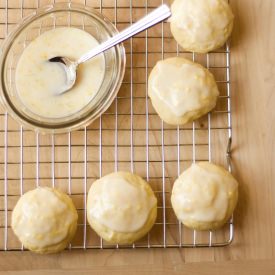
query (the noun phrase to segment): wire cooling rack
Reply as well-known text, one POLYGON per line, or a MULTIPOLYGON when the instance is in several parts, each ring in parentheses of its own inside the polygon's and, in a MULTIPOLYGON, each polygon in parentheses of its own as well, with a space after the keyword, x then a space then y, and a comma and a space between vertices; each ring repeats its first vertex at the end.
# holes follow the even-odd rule
MULTIPOLYGON (((126 74, 120 91, 112 106, 93 124, 82 130, 63 135, 40 135, 24 129, 2 110, 0 114, 0 250, 25 250, 11 231, 11 212, 16 202, 23 193, 38 186, 54 186, 68 193, 72 198, 78 210, 79 222, 76 236, 69 248, 131 248, 199 247, 224 246, 231 243, 234 233, 232 218, 222 230, 203 232, 190 230, 179 223, 173 212, 170 201, 172 185, 178 175, 196 161, 212 161, 227 167, 231 172, 230 157, 231 135, 230 62, 230 49, 228 43, 223 49, 204 55, 185 52, 177 45, 169 30, 169 23, 164 22, 126 42, 127 62, 126 74), (94 233, 87 223, 85 214, 87 191, 94 180, 104 175, 117 170, 127 170, 137 173, 149 181, 158 199, 158 215, 156 223, 150 233, 141 240, 129 246, 108 245, 94 233), (147 95, 147 83, 150 70, 159 59, 177 55, 183 56, 206 66, 215 76, 220 92, 217 106, 213 112, 193 123, 180 127, 172 127, 162 122, 153 109, 147 95)), ((111 19, 118 28, 122 29, 162 3, 162 0, 89 0, 72 2, 85 4, 95 8, 111 19)), ((0 5, 0 37, 1 42, 20 19, 41 6, 53 3, 46 0, 1 0, 0 5)))

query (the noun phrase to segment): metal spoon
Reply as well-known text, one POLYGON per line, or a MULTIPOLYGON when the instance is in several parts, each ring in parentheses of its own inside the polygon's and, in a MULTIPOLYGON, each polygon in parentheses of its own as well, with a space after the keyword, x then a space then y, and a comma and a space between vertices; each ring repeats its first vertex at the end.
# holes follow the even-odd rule
POLYGON ((55 62, 60 63, 63 67, 65 71, 66 75, 66 82, 64 86, 60 90, 58 93, 59 95, 64 93, 70 90, 74 85, 76 80, 77 74, 77 69, 80 64, 92 58, 114 46, 143 31, 162 21, 171 16, 171 11, 167 5, 163 5, 158 8, 132 25, 101 44, 94 48, 90 51, 82 56, 76 61, 70 59, 66 57, 59 56, 49 59, 50 62, 55 62))

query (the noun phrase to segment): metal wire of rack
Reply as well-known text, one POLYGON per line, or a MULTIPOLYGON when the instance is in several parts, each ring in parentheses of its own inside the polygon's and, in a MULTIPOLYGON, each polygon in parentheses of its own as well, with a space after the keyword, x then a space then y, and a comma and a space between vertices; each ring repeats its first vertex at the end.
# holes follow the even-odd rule
MULTIPOLYGON (((124 80, 120 91, 112 106, 96 122, 82 130, 64 135, 43 136, 25 129, 10 118, 3 109, 0 114, 0 250, 25 250, 12 232, 10 225, 11 212, 18 198, 25 192, 38 186, 53 186, 65 191, 72 197, 79 214, 78 230, 74 241, 69 245, 69 249, 112 248, 155 248, 178 247, 216 247, 230 244, 234 235, 233 218, 229 221, 222 230, 206 232, 193 231, 183 226, 175 217, 170 202, 170 193, 174 179, 194 161, 212 161, 228 167, 231 172, 230 154, 232 133, 231 116, 230 65, 230 48, 228 43, 223 49, 204 55, 185 52, 177 45, 170 33, 168 23, 166 22, 146 31, 125 43, 128 63, 124 80), (149 181, 158 199, 158 217, 155 225, 147 236, 133 245, 110 245, 97 236, 87 224, 86 215, 86 199, 87 191, 94 180, 110 172, 120 170, 128 170, 139 174, 149 181), (162 122, 154 111, 148 98, 147 84, 149 72, 158 59, 176 55, 183 56, 206 66, 215 76, 221 93, 215 110, 203 118, 182 127, 172 127, 162 122)), ((111 19, 120 30, 163 2, 163 0, 88 0, 86 1, 72 1, 94 7, 111 19)), ((29 1, 25 0, 6 0, 0 4, 0 40, 4 39, 20 18, 39 7, 53 2, 48 0, 29 1)))

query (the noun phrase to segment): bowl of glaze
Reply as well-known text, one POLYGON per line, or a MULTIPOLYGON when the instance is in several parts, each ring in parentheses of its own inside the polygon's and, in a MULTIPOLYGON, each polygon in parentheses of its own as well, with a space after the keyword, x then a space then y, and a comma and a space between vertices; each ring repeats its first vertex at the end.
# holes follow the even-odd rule
POLYGON ((71 27, 80 29, 90 34, 96 39, 98 43, 102 43, 117 33, 115 26, 105 17, 94 9, 81 5, 69 3, 58 3, 38 9, 33 13, 21 21, 17 27, 10 33, 3 44, 0 64, 1 82, 0 101, 12 117, 25 127, 41 133, 63 133, 68 132, 82 128, 88 125, 98 118, 111 104, 115 98, 121 85, 125 70, 125 50, 123 44, 118 45, 104 52, 104 61, 105 63, 103 79, 98 90, 85 106, 76 112, 60 117, 49 117, 35 113, 24 105, 18 93, 16 82, 16 69, 24 51, 29 44, 43 33, 52 29, 66 27, 71 27))

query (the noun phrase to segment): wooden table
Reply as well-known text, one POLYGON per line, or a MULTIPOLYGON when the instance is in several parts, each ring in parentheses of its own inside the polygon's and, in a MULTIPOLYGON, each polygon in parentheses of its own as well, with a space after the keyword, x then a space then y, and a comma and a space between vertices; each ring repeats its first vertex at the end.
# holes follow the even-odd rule
POLYGON ((275 274, 275 220, 274 216, 275 206, 275 184, 275 171, 274 167, 275 159, 275 113, 274 109, 275 103, 274 91, 275 87, 275 2, 271 0, 232 0, 231 4, 236 16, 236 25, 232 40, 232 60, 233 136, 233 155, 234 173, 240 183, 240 198, 235 217, 236 231, 234 243, 228 247, 209 249, 180 249, 132 250, 76 251, 70 252, 66 251, 58 255, 42 256, 32 254, 28 252, 3 252, 0 256, 0 273, 11 274, 16 270, 22 270, 21 274, 46 274, 51 271, 55 274, 92 274, 123 274, 234 274, 275 274))

